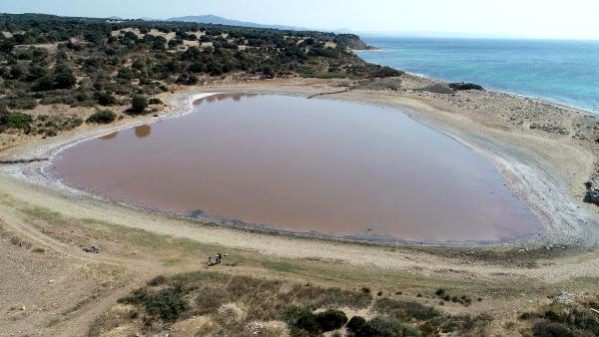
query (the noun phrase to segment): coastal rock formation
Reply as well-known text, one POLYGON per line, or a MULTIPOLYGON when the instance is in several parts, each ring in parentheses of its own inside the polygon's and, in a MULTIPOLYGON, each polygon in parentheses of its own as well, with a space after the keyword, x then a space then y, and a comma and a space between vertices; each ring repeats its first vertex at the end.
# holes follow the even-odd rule
POLYGON ((451 83, 450 82, 449 87, 456 91, 469 90, 477 90, 481 91, 485 89, 481 86, 476 84, 470 83, 461 82, 459 83, 451 83))

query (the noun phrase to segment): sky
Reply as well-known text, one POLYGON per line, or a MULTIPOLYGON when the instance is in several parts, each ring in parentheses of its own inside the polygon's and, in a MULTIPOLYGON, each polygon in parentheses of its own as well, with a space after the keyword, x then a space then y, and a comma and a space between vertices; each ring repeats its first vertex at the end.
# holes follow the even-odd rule
POLYGON ((212 14, 238 20, 267 24, 291 25, 326 30, 348 29, 358 32, 421 33, 462 33, 478 37, 570 38, 589 39, 599 39, 599 0, 391 0, 106 0, 0 0, 0 12, 15 13, 33 12, 69 16, 104 17, 116 16, 126 18, 152 17, 162 19, 179 16, 212 14))

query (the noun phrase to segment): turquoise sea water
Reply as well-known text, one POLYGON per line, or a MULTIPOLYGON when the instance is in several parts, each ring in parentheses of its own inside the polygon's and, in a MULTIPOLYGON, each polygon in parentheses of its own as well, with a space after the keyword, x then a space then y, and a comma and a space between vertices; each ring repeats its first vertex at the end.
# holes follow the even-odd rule
POLYGON ((514 40, 476 39, 404 38, 381 37, 363 38, 369 45, 383 49, 375 51, 361 51, 358 55, 370 62, 390 66, 407 72, 452 82, 470 82, 482 85, 488 89, 535 97, 599 113, 599 41, 514 40))

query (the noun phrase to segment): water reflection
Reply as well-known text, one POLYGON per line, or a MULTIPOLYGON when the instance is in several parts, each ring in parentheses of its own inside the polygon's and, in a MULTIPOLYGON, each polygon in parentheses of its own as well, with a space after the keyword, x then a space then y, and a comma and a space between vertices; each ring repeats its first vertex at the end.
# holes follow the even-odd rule
POLYGON ((208 103, 218 102, 228 100, 232 100, 236 102, 240 102, 243 98, 248 98, 257 96, 257 94, 251 94, 229 93, 221 93, 198 99, 198 100, 194 101, 193 105, 197 106, 201 105, 204 101, 208 103))
POLYGON ((146 124, 144 125, 143 125, 136 127, 134 133, 136 137, 142 139, 148 137, 151 133, 151 126, 146 124))
POLYGON ((117 131, 111 133, 101 137, 98 139, 105 140, 109 140, 113 139, 117 137, 119 132, 117 131))

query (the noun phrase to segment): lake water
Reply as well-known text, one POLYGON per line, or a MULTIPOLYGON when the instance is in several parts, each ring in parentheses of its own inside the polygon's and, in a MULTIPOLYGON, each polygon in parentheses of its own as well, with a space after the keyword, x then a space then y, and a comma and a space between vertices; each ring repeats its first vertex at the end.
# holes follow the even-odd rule
POLYGON ((382 49, 382 51, 363 51, 358 54, 367 61, 400 69, 408 72, 453 82, 471 82, 483 85, 485 88, 540 98, 599 113, 599 41, 508 40, 486 39, 397 38, 391 37, 371 37, 364 39, 368 44, 382 49))
POLYGON ((194 112, 185 116, 114 133, 79 144, 64 151, 54 160, 49 171, 67 184, 111 199, 197 217, 231 219, 297 232, 316 232, 334 236, 390 240, 463 241, 491 241, 521 238, 538 232, 541 228, 538 221, 504 184, 504 180, 491 163, 458 142, 411 119, 397 109, 331 100, 273 95, 242 95, 220 94, 194 102, 194 112))

